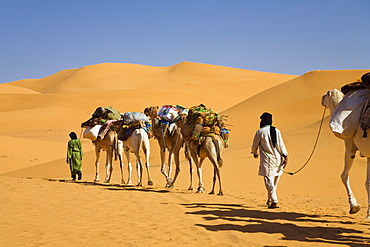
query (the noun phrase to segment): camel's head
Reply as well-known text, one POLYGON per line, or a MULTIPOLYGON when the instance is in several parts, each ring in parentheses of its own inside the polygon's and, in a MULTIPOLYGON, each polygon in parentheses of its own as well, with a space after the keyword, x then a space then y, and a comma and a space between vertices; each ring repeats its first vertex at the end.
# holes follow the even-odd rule
POLYGON ((157 118, 158 115, 157 115, 159 108, 159 106, 151 106, 149 107, 148 107, 144 109, 144 113, 145 115, 151 117, 149 118, 153 119, 157 118))
POLYGON ((341 93, 338 89, 334 89, 326 92, 322 97, 321 104, 326 107, 328 107, 331 111, 335 109, 335 108, 342 99, 344 96, 342 92, 341 93))
POLYGON ((81 124, 81 128, 86 128, 88 126, 94 126, 98 123, 97 122, 96 118, 92 118, 94 117, 90 118, 90 119, 86 121, 81 124))

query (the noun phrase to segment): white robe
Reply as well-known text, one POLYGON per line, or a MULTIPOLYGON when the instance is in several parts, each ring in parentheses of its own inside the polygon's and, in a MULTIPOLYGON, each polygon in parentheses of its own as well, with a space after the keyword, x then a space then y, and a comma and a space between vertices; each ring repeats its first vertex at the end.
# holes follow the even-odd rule
POLYGON ((282 156, 288 157, 288 153, 284 144, 280 131, 276 127, 276 134, 277 140, 276 147, 273 146, 270 134, 270 126, 264 126, 257 131, 254 138, 252 148, 252 153, 257 154, 259 148, 260 161, 260 165, 258 175, 271 177, 272 176, 278 176, 282 175, 282 169, 280 168, 282 163, 282 156))

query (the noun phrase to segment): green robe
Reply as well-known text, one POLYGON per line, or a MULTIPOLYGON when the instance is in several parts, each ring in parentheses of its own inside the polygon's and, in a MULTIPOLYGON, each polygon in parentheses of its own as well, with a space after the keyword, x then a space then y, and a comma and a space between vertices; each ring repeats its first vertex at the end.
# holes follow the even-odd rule
POLYGON ((67 157, 69 160, 70 168, 72 177, 81 172, 82 162, 83 151, 82 150, 82 145, 79 139, 73 139, 68 142, 67 157))

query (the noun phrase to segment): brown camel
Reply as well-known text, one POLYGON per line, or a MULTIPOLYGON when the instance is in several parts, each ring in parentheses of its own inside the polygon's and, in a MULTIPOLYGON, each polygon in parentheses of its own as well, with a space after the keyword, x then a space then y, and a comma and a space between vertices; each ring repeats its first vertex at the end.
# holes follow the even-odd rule
MULTIPOLYGON (((169 125, 162 122, 158 116, 158 106, 152 106, 145 109, 144 112, 151 120, 153 134, 157 140, 160 147, 161 165, 161 172, 165 177, 167 182, 165 187, 169 188, 173 187, 176 180, 180 171, 180 150, 183 146, 184 142, 181 132, 181 128, 177 125, 173 123, 169 125), (172 164, 172 157, 174 156, 176 168, 175 173, 173 179, 171 178, 172 164), (166 151, 168 151, 168 165, 167 170, 165 161, 166 157, 166 151)), ((189 190, 193 190, 192 183, 192 178, 193 170, 190 162, 190 183, 189 190)))
MULTIPOLYGON (((214 167, 213 185, 210 194, 214 194, 214 191, 217 177, 219 181, 219 191, 218 195, 223 195, 221 180, 220 169, 223 165, 223 161, 221 157, 221 154, 224 148, 224 142, 220 135, 212 134, 206 135, 208 136, 201 137, 201 141, 197 140, 191 140, 185 139, 186 148, 190 153, 191 159, 193 159, 195 163, 197 168, 197 172, 199 180, 199 185, 196 193, 204 193, 204 188, 202 178, 202 165, 203 161, 207 158, 210 160, 214 167)), ((186 116, 183 115, 178 118, 177 124, 181 129, 183 136, 188 136, 187 130, 191 129, 186 120, 186 116)))
MULTIPOLYGON (((113 169, 113 156, 115 156, 115 160, 119 159, 120 168, 121 172, 121 184, 125 184, 123 171, 122 154, 123 149, 122 146, 122 142, 118 140, 116 131, 110 129, 105 135, 103 139, 93 141, 95 148, 95 153, 96 157, 95 164, 96 171, 95 178, 94 182, 100 181, 99 174, 99 161, 101 150, 106 151, 106 176, 104 182, 108 183, 110 182, 113 169)), ((94 120, 93 118, 81 124, 82 129, 88 126, 94 126, 94 120)))

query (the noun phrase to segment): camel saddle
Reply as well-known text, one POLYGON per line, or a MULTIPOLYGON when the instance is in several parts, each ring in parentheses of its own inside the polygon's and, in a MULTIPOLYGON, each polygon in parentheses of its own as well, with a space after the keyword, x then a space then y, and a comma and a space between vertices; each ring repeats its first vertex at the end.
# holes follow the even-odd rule
POLYGON ((363 136, 361 137, 366 138, 367 136, 367 129, 369 129, 370 127, 370 109, 369 105, 366 105, 367 109, 363 115, 362 117, 361 124, 361 126, 360 124, 362 131, 363 129, 363 136))
POLYGON ((366 89, 367 87, 360 82, 354 82, 352 83, 346 84, 345 86, 341 87, 341 92, 345 95, 349 92, 355 90, 366 89))

